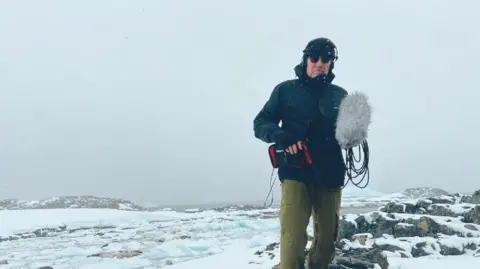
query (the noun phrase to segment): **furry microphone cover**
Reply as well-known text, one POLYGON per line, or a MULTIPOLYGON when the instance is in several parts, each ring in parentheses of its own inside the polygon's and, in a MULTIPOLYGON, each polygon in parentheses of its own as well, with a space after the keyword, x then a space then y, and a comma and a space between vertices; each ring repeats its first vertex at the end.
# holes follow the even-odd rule
POLYGON ((372 109, 368 101, 368 97, 364 94, 359 92, 355 92, 344 97, 339 106, 339 111, 336 126, 335 137, 342 149, 346 149, 358 146, 367 139, 369 126, 371 122, 371 115, 372 109))

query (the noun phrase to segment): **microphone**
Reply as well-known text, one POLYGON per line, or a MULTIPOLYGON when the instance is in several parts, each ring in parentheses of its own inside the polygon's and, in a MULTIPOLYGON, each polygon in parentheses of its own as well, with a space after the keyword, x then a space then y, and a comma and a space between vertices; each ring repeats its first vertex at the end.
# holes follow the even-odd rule
POLYGON ((371 122, 371 115, 372 109, 368 101, 368 97, 363 93, 355 92, 344 97, 339 106, 338 116, 336 122, 335 137, 342 149, 349 149, 360 145, 367 139, 369 126, 371 122))

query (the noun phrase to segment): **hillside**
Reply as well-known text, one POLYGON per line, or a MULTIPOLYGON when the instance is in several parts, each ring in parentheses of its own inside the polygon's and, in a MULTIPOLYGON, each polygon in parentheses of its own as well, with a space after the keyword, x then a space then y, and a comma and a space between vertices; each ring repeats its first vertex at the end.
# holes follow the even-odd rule
POLYGON ((415 199, 420 198, 425 198, 435 196, 449 195, 450 193, 447 191, 439 188, 427 187, 419 187, 415 188, 408 188, 403 191, 402 194, 409 198, 415 199))
POLYGON ((0 209, 14 210, 31 209, 50 209, 73 208, 101 208, 138 211, 146 209, 130 201, 122 199, 88 196, 61 196, 38 200, 34 200, 30 201, 26 200, 10 199, 0 200, 0 209))
MULTIPOLYGON (((62 196, 47 198, 39 200, 28 200, 10 199, 0 200, 0 210, 50 209, 75 208, 114 209, 132 211, 149 211, 166 210, 166 206, 141 205, 128 200, 115 198, 100 197, 85 195, 83 196, 62 196)), ((393 193, 384 193, 378 192, 368 189, 358 189, 349 185, 344 191, 342 202, 342 207, 354 207, 356 208, 380 206, 392 201, 398 202, 413 199, 449 195, 447 191, 440 189, 431 187, 419 188, 408 188, 401 192, 393 193)), ((216 211, 220 211, 251 210, 263 208, 263 206, 258 204, 244 204, 242 205, 226 204, 197 206, 193 205, 189 206, 168 206, 175 211, 192 211, 191 209, 196 208, 194 211, 203 211, 212 209, 216 211)), ((273 206, 278 207, 280 199, 276 198, 273 206)))

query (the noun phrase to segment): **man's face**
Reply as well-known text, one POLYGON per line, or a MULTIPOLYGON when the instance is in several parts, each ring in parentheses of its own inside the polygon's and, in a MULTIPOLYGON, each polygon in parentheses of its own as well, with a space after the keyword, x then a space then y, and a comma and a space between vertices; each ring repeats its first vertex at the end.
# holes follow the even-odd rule
POLYGON ((323 62, 321 57, 313 57, 312 61, 312 57, 308 57, 307 60, 307 66, 306 71, 308 76, 312 78, 313 78, 321 74, 328 74, 332 60, 329 60, 325 63, 323 62))

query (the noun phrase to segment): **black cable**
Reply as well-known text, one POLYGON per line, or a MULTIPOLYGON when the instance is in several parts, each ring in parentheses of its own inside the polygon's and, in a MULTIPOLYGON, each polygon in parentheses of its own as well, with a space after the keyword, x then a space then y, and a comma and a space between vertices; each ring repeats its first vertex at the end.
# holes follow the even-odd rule
POLYGON ((357 187, 362 189, 367 187, 369 183, 369 178, 370 174, 368 164, 369 166, 369 148, 368 143, 365 139, 358 147, 359 158, 357 160, 352 148, 346 149, 345 150, 346 155, 345 160, 346 167, 347 181, 342 188, 342 189, 350 182, 357 187), (355 162, 359 164, 362 160, 361 156, 363 151, 364 157, 363 162, 359 168, 355 167, 355 162), (358 182, 354 182, 354 179, 360 176, 360 175, 364 175, 358 182), (366 182, 364 186, 360 186, 360 185, 366 178, 366 182))
POLYGON ((272 169, 272 171, 270 179, 270 189, 264 202, 264 207, 270 207, 273 203, 274 196, 273 191, 275 181, 274 177, 274 173, 275 169, 272 169), (269 205, 267 205, 267 202, 268 198, 271 194, 271 200, 269 205))

